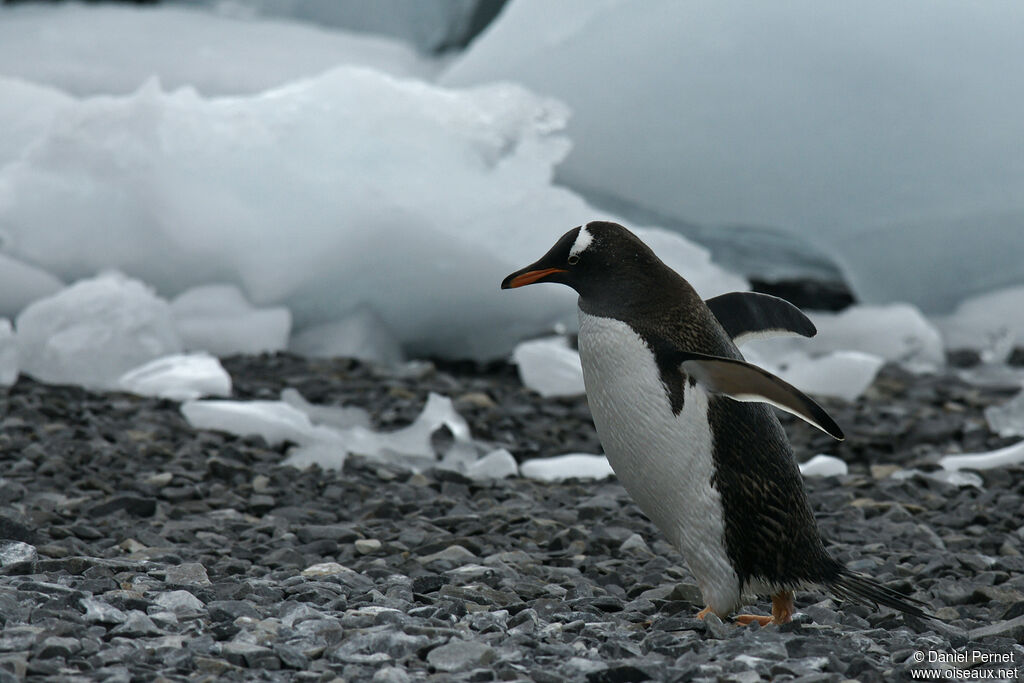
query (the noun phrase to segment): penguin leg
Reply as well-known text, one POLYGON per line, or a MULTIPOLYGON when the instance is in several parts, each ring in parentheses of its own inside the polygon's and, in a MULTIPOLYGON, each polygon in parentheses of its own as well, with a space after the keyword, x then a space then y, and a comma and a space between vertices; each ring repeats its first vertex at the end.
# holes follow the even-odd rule
POLYGON ((782 624, 790 622, 795 609, 794 604, 794 591, 781 591, 772 595, 772 607, 773 623, 782 624))
POLYGON ((770 624, 782 624, 790 622, 793 614, 795 610, 794 605, 794 592, 784 590, 772 595, 772 616, 756 615, 747 614, 737 615, 735 619, 736 623, 742 625, 748 625, 756 621, 762 626, 770 624))
POLYGON ((711 606, 707 606, 699 611, 696 616, 697 619, 702 620, 710 613, 712 612, 711 606))

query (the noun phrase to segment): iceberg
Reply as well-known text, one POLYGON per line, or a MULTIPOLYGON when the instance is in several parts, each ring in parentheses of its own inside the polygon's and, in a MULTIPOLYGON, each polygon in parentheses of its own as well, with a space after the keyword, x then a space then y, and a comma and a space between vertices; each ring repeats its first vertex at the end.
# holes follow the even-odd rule
MULTIPOLYGON (((170 92, 153 80, 129 95, 79 98, 58 109, 51 121, 13 162, 0 167, 0 242, 6 254, 69 281, 112 267, 144 280, 169 299, 193 287, 217 283, 236 286, 256 308, 287 307, 298 332, 343 320, 355 311, 371 309, 407 355, 491 359, 507 355, 516 342, 564 323, 570 331, 576 326, 574 296, 566 288, 543 288, 510 298, 497 288, 503 275, 538 257, 562 231, 590 220, 607 218, 570 191, 551 185, 553 170, 569 149, 562 132, 569 112, 561 104, 509 84, 455 91, 361 67, 346 66, 251 95, 206 97, 189 87, 170 92)), ((713 264, 707 251, 667 232, 640 232, 707 297, 748 284, 713 264)), ((305 338, 328 348, 335 330, 305 338)))
POLYGON ((73 95, 128 94, 154 76, 170 89, 187 86, 209 95, 256 93, 326 71, 340 64, 357 64, 395 75, 428 77, 437 67, 401 41, 271 19, 249 20, 181 7, 132 7, 70 3, 57 6, 0 7, 0 75, 53 87, 73 95))
POLYGON ((0 386, 9 387, 16 382, 20 372, 17 341, 9 319, 3 318, 0 321, 0 386))
POLYGON ((913 0, 895 5, 884 0, 869 0, 852 5, 804 0, 782 4, 743 0, 698 3, 673 1, 514 0, 440 77, 441 85, 464 87, 499 81, 517 83, 565 102, 575 114, 566 129, 575 146, 556 174, 560 182, 585 194, 596 193, 701 226, 768 226, 788 230, 837 258, 860 301, 878 304, 907 301, 929 314, 946 313, 966 297, 1024 281, 1024 169, 1019 162, 1024 130, 1018 123, 1024 96, 1024 45, 1017 30, 1024 20, 1024 5, 1013 3, 978 4, 969 0, 913 0))
POLYGON ((375 311, 364 305, 342 320, 310 326, 294 335, 290 342, 290 351, 310 357, 347 357, 380 364, 394 366, 403 362, 404 357, 400 343, 393 332, 375 311))

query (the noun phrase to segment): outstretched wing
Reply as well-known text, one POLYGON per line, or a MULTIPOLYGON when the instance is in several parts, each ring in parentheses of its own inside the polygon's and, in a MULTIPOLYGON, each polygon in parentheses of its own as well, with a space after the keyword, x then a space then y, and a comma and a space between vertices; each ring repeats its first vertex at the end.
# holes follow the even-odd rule
POLYGON ((769 295, 752 292, 732 292, 709 299, 705 302, 726 331, 736 344, 757 338, 784 335, 814 336, 817 331, 814 325, 800 309, 783 299, 769 295))
POLYGON ((751 402, 765 402, 799 417, 838 440, 845 438, 841 429, 829 415, 813 400, 785 381, 763 369, 741 360, 683 351, 676 351, 673 357, 683 372, 690 376, 710 392, 722 394, 738 401, 751 402))

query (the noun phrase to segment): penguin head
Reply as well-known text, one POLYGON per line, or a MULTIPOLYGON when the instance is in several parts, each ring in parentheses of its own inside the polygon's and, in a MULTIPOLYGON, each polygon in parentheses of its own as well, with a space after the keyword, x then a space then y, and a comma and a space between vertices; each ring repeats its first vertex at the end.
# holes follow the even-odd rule
POLYGON ((546 254, 537 261, 507 276, 501 283, 502 290, 542 282, 561 283, 573 288, 585 299, 605 295, 618 296, 641 285, 649 278, 655 277, 661 263, 650 248, 623 226, 612 222, 595 221, 574 228, 563 235, 546 254))

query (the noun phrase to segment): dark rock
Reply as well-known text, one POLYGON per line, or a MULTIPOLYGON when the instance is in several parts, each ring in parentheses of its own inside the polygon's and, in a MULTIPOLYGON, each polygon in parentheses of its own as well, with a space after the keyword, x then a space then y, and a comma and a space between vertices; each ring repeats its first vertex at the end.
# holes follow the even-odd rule
POLYGON ((95 518, 103 517, 119 511, 124 511, 133 516, 140 517, 152 517, 156 510, 156 502, 154 498, 131 495, 118 495, 111 498, 90 508, 88 514, 95 518))

